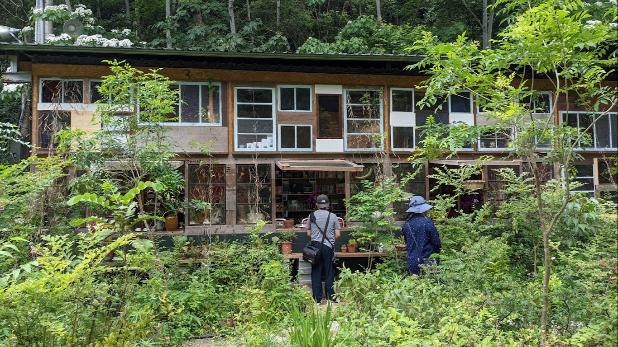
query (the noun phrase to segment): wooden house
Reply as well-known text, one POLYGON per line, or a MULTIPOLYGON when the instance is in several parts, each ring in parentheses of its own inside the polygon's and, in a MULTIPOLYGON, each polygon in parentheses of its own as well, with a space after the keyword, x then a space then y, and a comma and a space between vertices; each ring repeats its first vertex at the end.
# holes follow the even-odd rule
MULTIPOLYGON (((0 55, 8 56, 12 66, 5 76, 6 82, 26 82, 32 84, 32 140, 35 154, 44 156, 52 138, 46 128, 53 111, 61 111, 64 126, 91 131, 102 127, 91 122, 99 96, 96 88, 102 76, 109 74, 109 68, 102 60, 124 60, 137 68, 161 68, 160 73, 174 80, 180 96, 177 121, 163 124, 168 128, 167 135, 177 154, 176 164, 186 178, 185 199, 207 199, 214 206, 211 215, 204 217, 186 208, 184 215, 185 234, 200 233, 204 222, 220 233, 241 232, 258 218, 265 218, 275 227, 280 219, 292 220, 295 225, 312 210, 315 196, 322 192, 330 196, 333 211, 341 216, 346 214, 344 200, 357 192, 361 181, 375 177, 377 164, 383 164, 384 175, 398 177, 411 170, 407 158, 420 142, 420 128, 431 113, 442 123, 484 124, 486 120, 471 97, 465 93, 442 100, 442 108, 437 111, 419 108, 415 103, 423 96, 415 87, 425 78, 417 71, 403 69, 419 59, 413 56, 385 55, 321 55, 242 53, 217 53, 196 51, 33 45, 0 44, 0 55), (208 146, 208 157, 203 152, 204 144, 208 146)), ((514 134, 504 132, 484 136, 460 151, 457 158, 426 163, 417 177, 404 187, 410 193, 430 197, 430 181, 427 177, 435 165, 464 165, 486 153, 497 158, 485 166, 480 178, 480 200, 502 200, 501 183, 495 169, 508 166, 520 170, 521 162, 509 155, 508 141, 514 134)), ((583 161, 576 163, 578 181, 585 184, 579 189, 594 195, 605 189, 613 189, 603 159, 614 155, 618 148, 618 115, 613 111, 592 128, 593 146, 582 150, 583 161)), ((583 129, 589 119, 588 113, 551 109, 551 85, 538 81, 547 91, 542 99, 545 106, 539 116, 552 117, 555 125, 564 122, 583 129)), ((560 175, 560 168, 548 168, 548 175, 560 175)), ((397 208, 401 211, 406 207, 403 201, 397 208)), ((560 100, 558 105, 566 105, 568 100, 560 100)))

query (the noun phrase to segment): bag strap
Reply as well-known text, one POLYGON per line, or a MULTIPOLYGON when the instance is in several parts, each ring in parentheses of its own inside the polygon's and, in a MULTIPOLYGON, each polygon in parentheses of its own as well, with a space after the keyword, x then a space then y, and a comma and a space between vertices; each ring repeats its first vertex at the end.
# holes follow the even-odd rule
POLYGON ((322 230, 317 224, 317 221, 313 211, 310 215, 310 222, 316 225, 316 226, 322 235, 323 236, 321 242, 321 244, 325 244, 324 243, 325 238, 333 247, 334 249, 334 246, 330 240, 326 239, 326 231, 328 228, 330 217, 331 213, 329 212, 324 229, 326 230, 322 230))

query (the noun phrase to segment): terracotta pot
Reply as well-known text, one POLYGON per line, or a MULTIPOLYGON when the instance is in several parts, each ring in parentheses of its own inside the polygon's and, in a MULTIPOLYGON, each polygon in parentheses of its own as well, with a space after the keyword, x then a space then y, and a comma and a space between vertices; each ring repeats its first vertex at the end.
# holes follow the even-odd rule
POLYGON ((406 251, 407 247, 405 244, 396 244, 395 247, 396 250, 400 252, 406 251))
POLYGON ((284 254, 291 254, 293 249, 293 245, 292 242, 281 242, 281 253, 284 254))
POLYGON ((165 217, 165 230, 168 231, 176 231, 178 228, 178 218, 177 214, 171 214, 165 217))
POLYGON ((346 253, 347 251, 347 245, 342 245, 340 249, 340 250, 342 253, 346 253))
POLYGON ((350 253, 356 253, 357 249, 357 245, 355 244, 348 244, 347 247, 347 252, 350 253))

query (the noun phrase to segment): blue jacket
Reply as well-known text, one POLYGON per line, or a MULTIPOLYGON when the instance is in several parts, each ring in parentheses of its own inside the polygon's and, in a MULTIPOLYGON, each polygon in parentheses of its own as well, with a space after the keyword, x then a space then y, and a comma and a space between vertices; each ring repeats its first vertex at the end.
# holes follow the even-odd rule
POLYGON ((436 228, 432 220, 421 214, 413 214, 406 222, 403 226, 402 229, 407 248, 408 271, 413 274, 417 274, 421 271, 419 265, 424 263, 433 253, 439 253, 441 249, 441 242, 436 228))

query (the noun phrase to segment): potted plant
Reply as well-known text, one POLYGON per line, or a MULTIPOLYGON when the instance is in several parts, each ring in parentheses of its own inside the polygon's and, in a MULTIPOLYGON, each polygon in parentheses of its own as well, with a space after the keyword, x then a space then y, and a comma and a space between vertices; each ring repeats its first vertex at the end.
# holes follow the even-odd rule
POLYGON ((357 241, 353 239, 351 239, 348 241, 347 248, 347 252, 350 253, 356 253, 357 251, 357 241))
POLYGON ((290 231, 284 231, 280 232, 280 245, 281 253, 284 254, 291 254, 293 249, 293 243, 292 241, 295 235, 294 231, 288 230, 290 231))
POLYGON ((174 231, 178 230, 179 221, 178 218, 178 211, 180 207, 176 198, 168 197, 162 204, 164 208, 165 230, 169 232, 170 231, 174 231))
POLYGON ((347 245, 341 245, 340 251, 343 253, 346 253, 347 251, 347 245))

